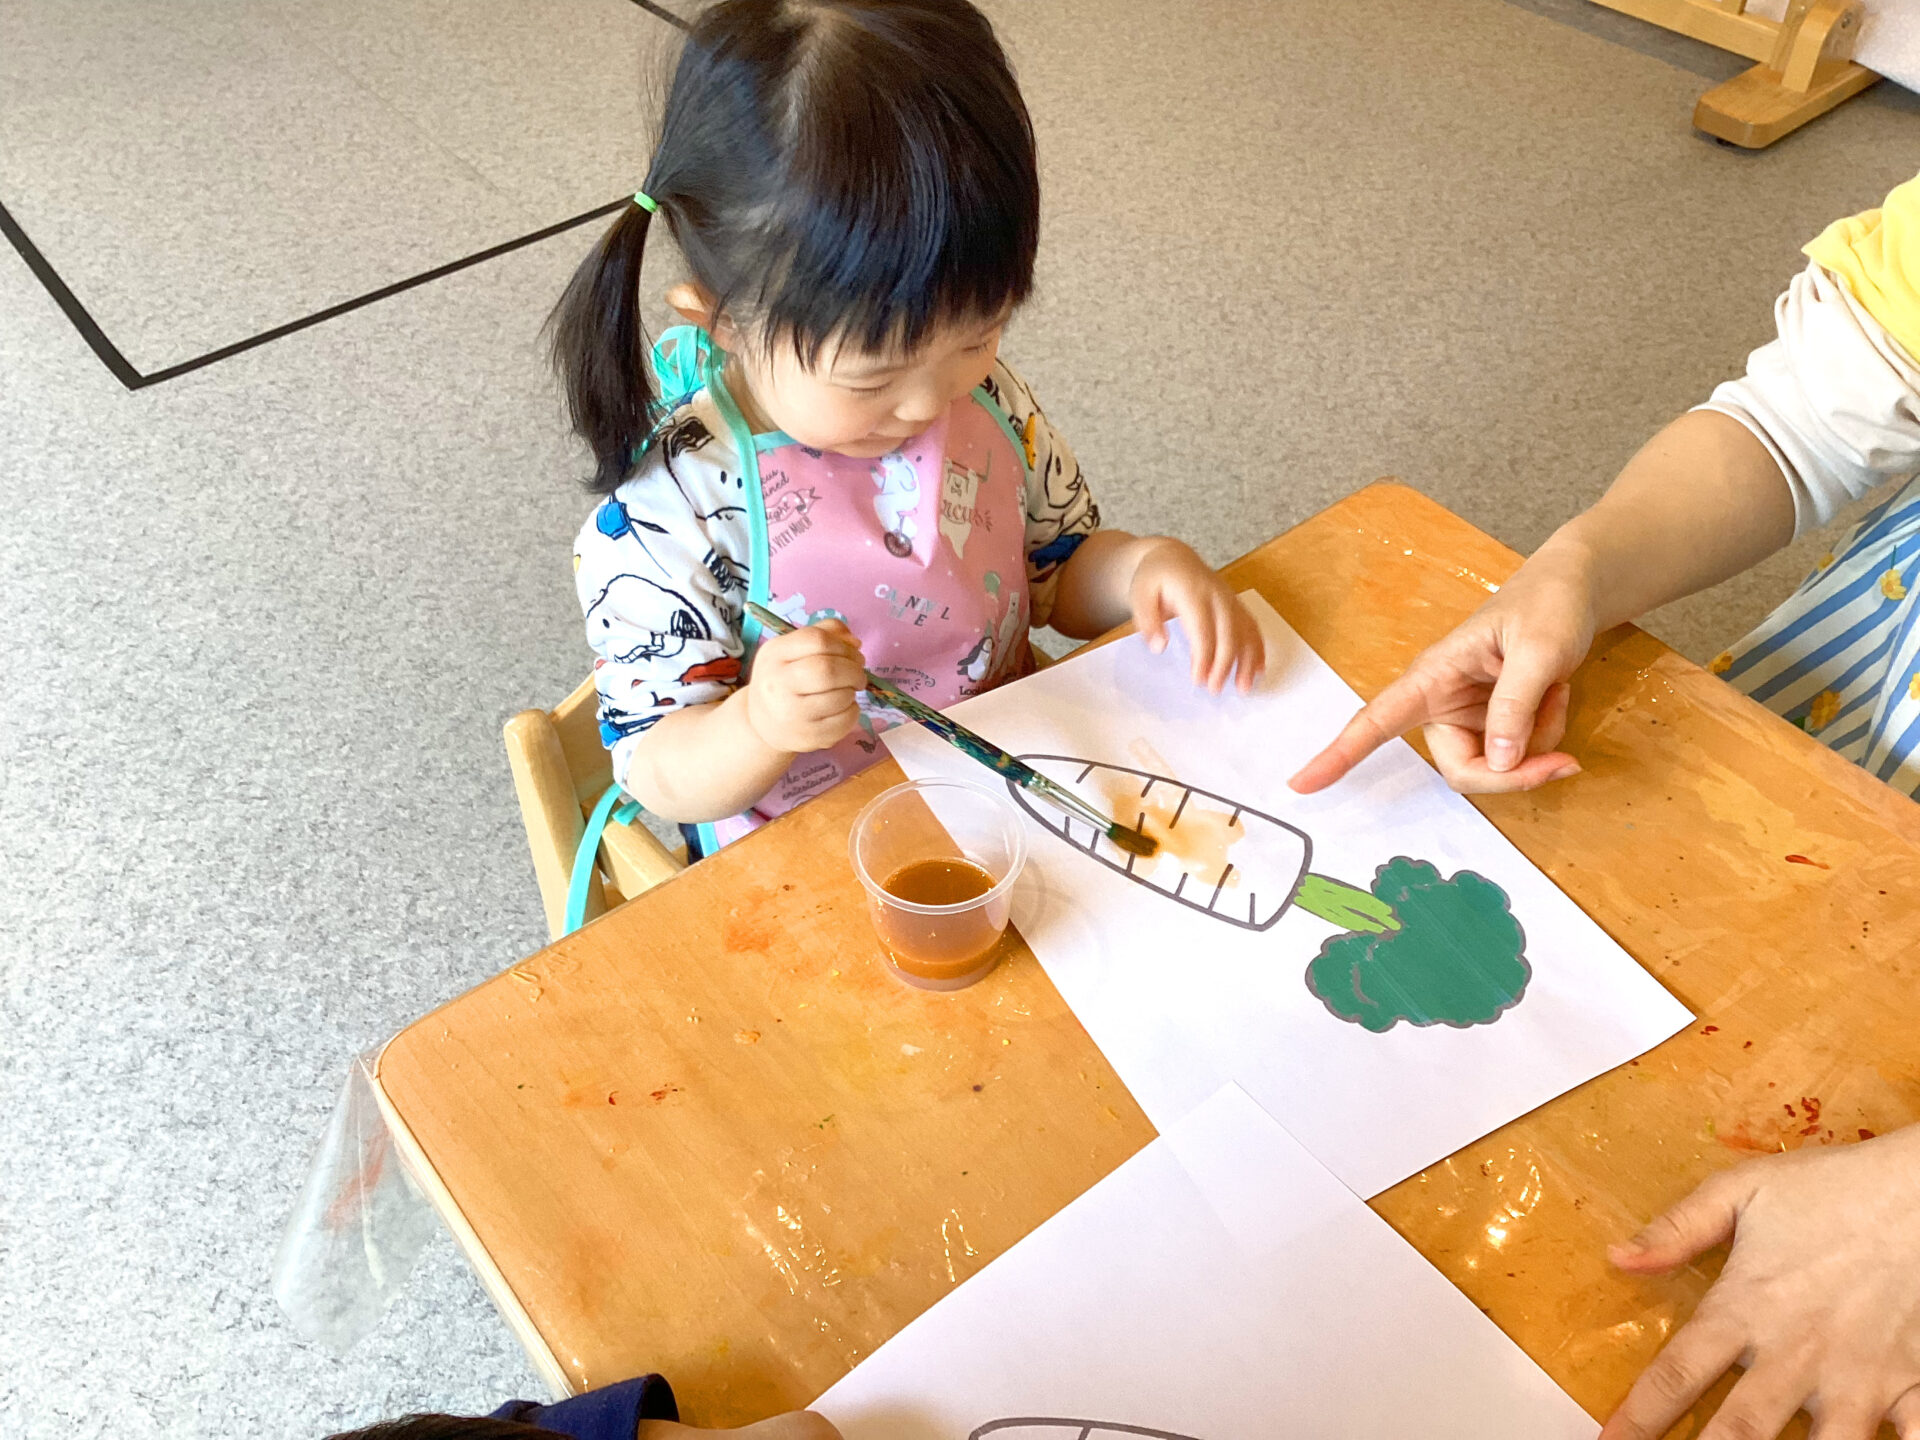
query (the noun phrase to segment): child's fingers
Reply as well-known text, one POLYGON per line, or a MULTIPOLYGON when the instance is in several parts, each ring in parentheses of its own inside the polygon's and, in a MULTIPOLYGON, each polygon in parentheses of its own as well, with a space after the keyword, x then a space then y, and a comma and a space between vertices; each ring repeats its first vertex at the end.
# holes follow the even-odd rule
POLYGON ((839 620, 827 620, 803 627, 768 642, 764 652, 777 662, 790 662, 811 655, 845 655, 858 656, 863 653, 860 640, 839 620))
POLYGON ((865 687, 865 672, 858 660, 842 652, 810 655, 791 661, 782 668, 780 683, 789 693, 800 696, 850 692, 865 687))
POLYGON ((1165 622, 1171 618, 1171 612, 1159 587, 1150 587, 1135 608, 1134 617, 1137 629, 1145 641, 1150 652, 1157 654, 1164 650, 1168 639, 1165 622))
POLYGON ((1256 624, 1235 596, 1223 591, 1218 601, 1219 638, 1211 688, 1217 693, 1223 691, 1228 680, 1238 671, 1238 690, 1243 694, 1250 692, 1256 665, 1263 660, 1264 645, 1256 624))
POLYGON ((840 716, 858 717, 858 702, 844 698, 845 692, 829 692, 820 694, 795 697, 794 706, 797 717, 808 724, 821 725, 840 716))
POLYGON ((1185 607, 1178 613, 1190 648, 1190 673, 1192 683, 1198 686, 1206 684, 1214 657, 1216 639, 1214 614, 1210 604, 1203 604, 1185 607))
POLYGON ((1267 661, 1265 638, 1256 621, 1236 599, 1232 602, 1238 639, 1236 660, 1237 686, 1241 695, 1249 694, 1264 673, 1267 661))
POLYGON ((1210 693, 1219 694, 1225 687, 1238 656, 1238 640, 1230 596, 1219 595, 1215 597, 1211 607, 1215 640, 1213 654, 1207 669, 1207 687, 1210 693))

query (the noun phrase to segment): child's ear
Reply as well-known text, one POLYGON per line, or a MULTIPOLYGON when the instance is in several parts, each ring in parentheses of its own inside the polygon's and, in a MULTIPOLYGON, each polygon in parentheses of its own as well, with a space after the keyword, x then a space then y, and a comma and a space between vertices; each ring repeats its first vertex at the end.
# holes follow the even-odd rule
POLYGON ((736 336, 731 322, 723 315, 716 313, 715 296, 703 286, 693 282, 682 282, 669 287, 665 297, 669 306, 687 322, 709 332, 721 349, 733 349, 736 336))

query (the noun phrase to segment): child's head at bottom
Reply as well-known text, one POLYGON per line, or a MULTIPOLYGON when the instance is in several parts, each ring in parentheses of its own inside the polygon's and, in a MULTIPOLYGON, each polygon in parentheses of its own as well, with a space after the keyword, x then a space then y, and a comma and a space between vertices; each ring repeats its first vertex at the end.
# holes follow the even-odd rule
MULTIPOLYGON (((494 1417, 465 1417, 434 1413, 411 1415, 377 1423, 359 1430, 338 1433, 328 1440, 539 1440, 543 1435, 564 1440, 574 1431, 543 1428, 536 1420, 531 1423, 494 1417)), ((701 1435, 731 1435, 737 1440, 841 1440, 840 1432, 822 1416, 810 1411, 787 1412, 732 1430, 716 1431, 665 1420, 640 1419, 633 1440, 688 1440, 701 1435)))
POLYGON ((812 448, 877 459, 917 433, 989 373, 1003 322, 1030 291, 1038 236, 1038 182, 1030 120, 1006 59, 985 17, 966 0, 720 0, 701 13, 680 54, 643 191, 580 268, 554 315, 553 347, 575 424, 596 455, 595 490, 612 491, 627 475, 663 416, 651 382, 639 309, 641 263, 655 214, 666 221, 686 261, 690 279, 668 297, 683 314, 712 330, 750 417, 812 448))

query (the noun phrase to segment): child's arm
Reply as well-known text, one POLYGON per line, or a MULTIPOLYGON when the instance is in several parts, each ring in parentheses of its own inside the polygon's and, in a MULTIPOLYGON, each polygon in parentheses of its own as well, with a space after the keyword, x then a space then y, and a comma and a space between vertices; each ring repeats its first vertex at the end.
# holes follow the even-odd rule
POLYGON ((1133 619, 1155 653, 1166 647, 1166 621, 1179 617, 1190 641, 1193 681, 1217 692, 1238 672, 1238 688, 1246 694, 1265 668, 1264 643, 1256 623, 1218 577, 1188 545, 1163 537, 1139 537, 1100 528, 1100 513, 1070 446, 1043 414, 1029 387, 1002 359, 985 386, 1003 406, 1027 450, 1027 560, 1035 626, 1049 625, 1071 638, 1091 638, 1133 619))
POLYGON ((700 823, 739 814, 765 795, 798 754, 829 748, 858 724, 856 691, 864 685, 864 665, 859 642, 842 622, 830 620, 766 640, 755 656, 751 681, 723 700, 674 711, 647 730, 632 746, 623 789, 651 813, 677 823, 700 823))
POLYGON ((1256 622, 1217 574, 1187 544, 1167 537, 1136 537, 1120 531, 1100 530, 1088 536, 1060 569, 1050 623, 1062 633, 1075 638, 1092 638, 1132 618, 1155 653, 1166 647, 1168 621, 1178 617, 1188 638, 1193 682, 1218 693, 1234 675, 1241 693, 1249 692, 1265 667, 1264 643, 1256 622))
POLYGON ((1601 501, 1557 531, 1491 599, 1357 713, 1331 745, 1292 778, 1293 789, 1309 794, 1338 780, 1387 740, 1424 725, 1434 762, 1455 789, 1470 792, 1519 791, 1578 772, 1575 757, 1556 749, 1564 732, 1569 680, 1600 631, 1738 573, 1790 541, 1795 510, 1786 481, 1765 446, 1742 423, 1715 411, 1697 409, 1671 422, 1632 459, 1601 501))

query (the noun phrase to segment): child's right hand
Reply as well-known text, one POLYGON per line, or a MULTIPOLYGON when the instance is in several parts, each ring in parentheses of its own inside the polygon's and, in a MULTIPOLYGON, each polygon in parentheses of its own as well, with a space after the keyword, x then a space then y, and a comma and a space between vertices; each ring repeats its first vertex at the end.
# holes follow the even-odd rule
POLYGON ((860 720, 856 693, 865 685, 865 668, 860 643, 844 623, 831 618, 767 640, 755 655, 750 683, 745 687, 748 722, 762 741, 776 751, 798 755, 827 748, 846 736, 860 720))

